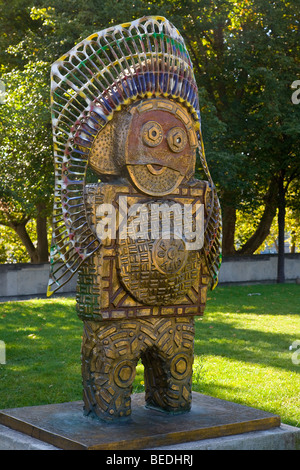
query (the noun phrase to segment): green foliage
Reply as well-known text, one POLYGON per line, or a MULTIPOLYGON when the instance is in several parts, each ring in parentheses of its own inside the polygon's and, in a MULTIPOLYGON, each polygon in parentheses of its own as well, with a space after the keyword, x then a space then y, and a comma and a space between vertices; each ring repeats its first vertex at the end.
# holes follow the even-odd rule
MULTIPOLYGON (((26 250, 24 246, 20 242, 18 237, 14 231, 10 228, 4 225, 0 225, 0 264, 11 263, 27 263, 31 261, 26 250)), ((33 223, 31 220, 28 224, 28 231, 30 232, 32 240, 35 242, 35 235, 33 223)))
MULTIPOLYGON (((20 239, 16 233, 13 229, 9 227, 4 225, 0 225, 0 264, 21 263, 30 263, 31 261, 30 257, 24 245, 20 243, 20 239)), ((30 219, 26 225, 26 229, 30 238, 32 242, 35 247, 37 246, 37 241, 36 224, 34 219, 30 219)), ((48 229, 48 243, 50 246, 51 238, 51 225, 48 221, 47 225, 48 229)))
MULTIPOLYGON (((300 4, 299 0, 272 2, 265 0, 219 1, 205 0, 136 0, 133 5, 124 0, 113 2, 105 0, 47 0, 12 0, 8 2, 0 0, 0 80, 4 81, 7 89, 5 105, 0 105, 0 165, 4 170, 0 188, 0 223, 7 223, 8 215, 15 222, 37 217, 37 201, 42 201, 44 214, 50 215, 53 190, 52 138, 49 108, 49 76, 51 63, 83 39, 95 31, 147 15, 163 15, 173 22, 183 35, 192 59, 199 89, 203 133, 207 159, 224 208, 229 207, 242 211, 251 205, 258 218, 260 210, 265 204, 265 196, 271 184, 277 184, 277 175, 284 175, 286 203, 295 212, 295 201, 299 201, 299 187, 296 183, 300 173, 299 143, 300 129, 300 107, 291 102, 291 83, 300 76, 300 55, 298 11, 300 4)), ((224 227, 227 222, 225 210, 224 227)))
POLYGON ((2 79, 6 85, 6 95, 5 104, 0 107, 0 165, 2 169, 1 173, 0 194, 2 205, 7 206, 9 211, 2 210, 0 216, 4 222, 10 218, 27 215, 34 216, 37 204, 43 200, 50 209, 54 182, 51 143, 51 132, 49 106, 48 82, 45 78, 45 71, 48 75, 48 64, 43 62, 34 62, 26 65, 23 70, 15 69, 2 75, 2 79))

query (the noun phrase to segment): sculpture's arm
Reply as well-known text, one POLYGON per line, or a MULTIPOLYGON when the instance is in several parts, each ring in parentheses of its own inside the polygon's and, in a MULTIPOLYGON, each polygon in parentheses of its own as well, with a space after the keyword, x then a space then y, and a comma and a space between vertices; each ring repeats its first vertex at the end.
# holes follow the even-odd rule
POLYGON ((90 186, 88 190, 79 188, 69 192, 68 197, 64 198, 55 196, 53 222, 52 240, 50 252, 50 271, 47 296, 51 295, 67 283, 78 270, 84 261, 90 257, 100 246, 101 242, 97 237, 93 228, 90 222, 90 206, 86 202, 89 193, 97 188, 97 184, 90 186))

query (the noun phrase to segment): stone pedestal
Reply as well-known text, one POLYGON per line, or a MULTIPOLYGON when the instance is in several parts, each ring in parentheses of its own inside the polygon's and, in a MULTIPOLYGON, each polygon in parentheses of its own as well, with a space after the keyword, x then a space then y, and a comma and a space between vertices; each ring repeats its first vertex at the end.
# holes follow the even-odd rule
POLYGON ((192 408, 190 412, 179 414, 170 414, 151 409, 145 408, 144 394, 132 394, 132 413, 130 417, 122 419, 118 422, 106 423, 83 415, 83 401, 10 409, 0 411, 0 424, 60 449, 97 450, 107 450, 166 449, 194 449, 201 448, 201 442, 209 442, 212 447, 214 439, 218 440, 227 436, 247 436, 257 432, 280 429, 280 417, 263 411, 193 392, 192 408))

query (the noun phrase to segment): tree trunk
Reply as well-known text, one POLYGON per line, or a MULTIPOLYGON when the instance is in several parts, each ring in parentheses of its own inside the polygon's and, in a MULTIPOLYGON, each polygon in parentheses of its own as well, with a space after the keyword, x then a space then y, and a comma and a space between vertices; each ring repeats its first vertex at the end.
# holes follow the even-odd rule
POLYGON ((239 255, 250 255, 254 253, 261 245, 269 234, 272 223, 275 216, 276 215, 277 203, 278 186, 274 180, 271 181, 265 199, 265 208, 262 216, 258 226, 254 233, 241 248, 238 252, 239 255))
POLYGON ((284 248, 285 226, 285 200, 284 177, 284 173, 285 172, 281 171, 278 181, 278 254, 277 277, 277 283, 285 283, 285 259, 284 248))
POLYGON ((26 225, 29 220, 28 218, 21 221, 22 222, 10 221, 6 224, 15 231, 19 237, 27 252, 30 258, 31 263, 39 264, 48 262, 48 249, 47 226, 47 220, 45 208, 44 204, 40 203, 37 207, 36 227, 37 239, 37 248, 32 242, 28 233, 26 229, 26 225))
POLYGON ((236 211, 235 207, 223 204, 222 205, 222 230, 223 234, 222 239, 222 251, 224 256, 230 256, 236 254, 234 243, 235 229, 236 219, 236 211))
POLYGON ((296 254, 296 234, 294 230, 292 230, 291 235, 291 240, 290 253, 294 254, 295 252, 296 254))
POLYGON ((38 263, 44 263, 48 262, 48 249, 47 226, 47 218, 44 213, 45 213, 45 209, 43 204, 40 204, 37 206, 38 214, 36 221, 37 241, 37 247, 38 263))
POLYGON ((10 223, 10 227, 15 230, 15 231, 24 245, 31 260, 31 263, 37 263, 39 262, 37 250, 31 240, 26 229, 26 225, 28 221, 27 220, 20 223, 10 223))

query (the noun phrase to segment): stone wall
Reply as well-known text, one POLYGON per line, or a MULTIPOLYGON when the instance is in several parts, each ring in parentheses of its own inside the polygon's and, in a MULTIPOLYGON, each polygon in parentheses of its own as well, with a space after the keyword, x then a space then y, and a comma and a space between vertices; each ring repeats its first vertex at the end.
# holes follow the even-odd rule
MULTIPOLYGON (((269 254, 267 255, 258 255, 235 257, 227 257, 223 260, 220 271, 219 283, 248 283, 271 282, 276 282, 277 276, 277 254, 269 254)), ((295 281, 300 278, 300 253, 294 254, 285 254, 285 275, 286 281, 295 281)))
MULTIPOLYGON (((13 297, 37 296, 46 296, 47 287, 49 272, 49 264, 27 264, 4 264, 0 265, 0 299, 3 300, 13 297)), ((254 255, 245 257, 228 257, 224 259, 220 271, 219 284, 252 283, 269 283, 276 282, 277 274, 277 255, 254 255)), ((287 282, 300 281, 300 254, 285 254, 285 274, 287 282)), ((58 292, 61 294, 71 294, 75 292, 76 288, 76 275, 58 292)))
MULTIPOLYGON (((0 298, 10 297, 35 296, 37 295, 42 296, 46 296, 49 274, 49 263, 41 264, 19 263, 21 264, 0 264, 0 298)), ((59 292, 62 294, 68 294, 76 291, 76 276, 73 276, 69 283, 62 287, 59 292)))

